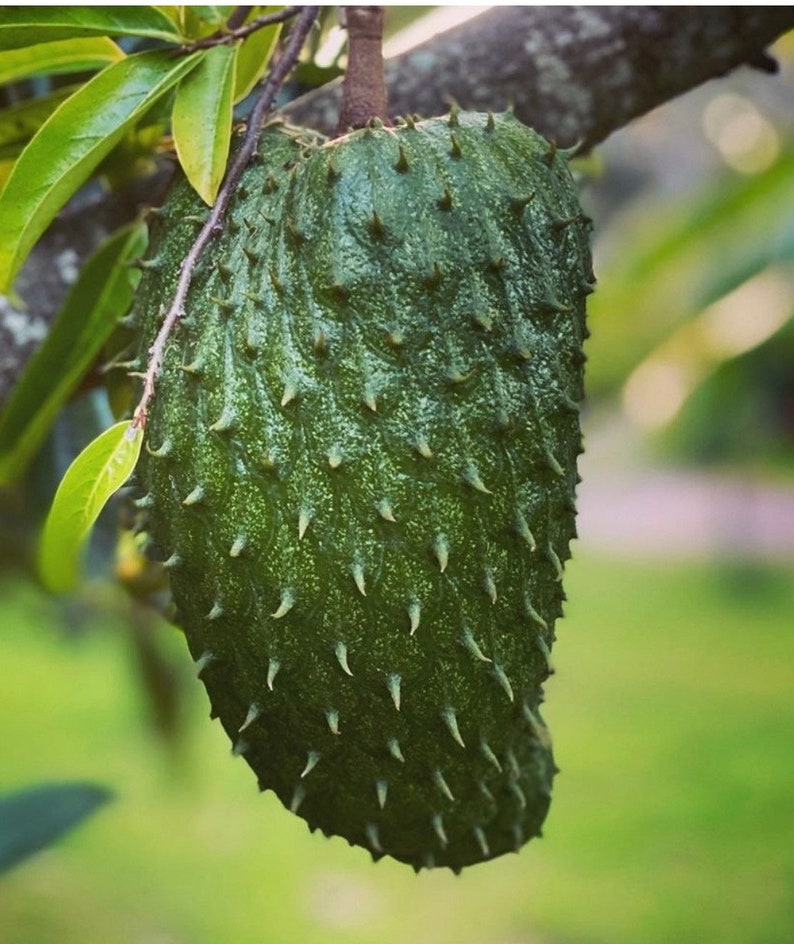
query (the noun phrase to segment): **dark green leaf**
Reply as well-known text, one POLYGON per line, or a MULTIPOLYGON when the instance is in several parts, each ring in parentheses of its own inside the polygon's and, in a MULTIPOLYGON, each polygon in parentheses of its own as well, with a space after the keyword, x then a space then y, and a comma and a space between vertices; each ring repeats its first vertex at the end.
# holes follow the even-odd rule
POLYGON ((96 438, 81 452, 67 470, 59 486, 45 524, 39 550, 38 569, 39 577, 46 589, 54 593, 64 593, 73 590, 78 580, 82 550, 101 511, 115 492, 122 487, 133 471, 141 449, 143 434, 141 428, 134 428, 127 419, 116 424, 96 438))
POLYGON ((7 870, 31 855, 49 846, 112 798, 112 792, 105 788, 91 783, 54 783, 50 784, 40 784, 0 796, 0 872, 7 870))
POLYGON ((0 484, 18 480, 35 455, 61 407, 80 381, 131 302, 140 273, 129 264, 141 255, 146 245, 146 227, 139 223, 123 229, 108 240, 83 267, 45 341, 29 362, 0 417, 0 484))
POLYGON ((175 43, 181 42, 183 38, 170 18, 163 12, 152 6, 129 7, 119 6, 68 6, 58 7, 36 6, 24 7, 4 7, 0 20, 0 50, 9 49, 75 37, 133 35, 175 43))
POLYGON ((19 157, 0 197, 0 218, 4 219, 0 239, 0 292, 8 291, 19 268, 33 245, 59 210, 121 139, 159 99, 199 62, 201 52, 178 58, 165 51, 151 51, 128 57, 102 71, 59 107, 33 138, 19 157))

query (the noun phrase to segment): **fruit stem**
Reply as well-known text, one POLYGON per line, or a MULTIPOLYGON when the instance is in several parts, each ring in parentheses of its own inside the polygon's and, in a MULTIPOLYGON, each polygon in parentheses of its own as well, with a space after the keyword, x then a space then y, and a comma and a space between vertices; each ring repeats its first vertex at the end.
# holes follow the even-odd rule
POLYGON ((382 47, 384 8, 377 6, 349 6, 342 8, 344 23, 348 31, 348 62, 343 84, 343 97, 336 134, 342 134, 353 128, 365 127, 374 117, 387 121, 387 101, 383 63, 382 47))
POLYGON ((180 267, 179 279, 174 297, 149 352, 150 358, 143 380, 143 391, 131 423, 131 428, 145 428, 149 403, 154 395, 156 381, 162 365, 168 339, 185 312, 184 306, 196 265, 202 253, 213 237, 222 231, 224 214, 240 177, 254 154, 264 119, 272 107, 276 95, 299 58, 301 50, 316 19, 319 8, 314 5, 303 8, 291 30, 285 47, 278 60, 272 65, 269 76, 250 114, 243 144, 227 171, 209 216, 180 267))

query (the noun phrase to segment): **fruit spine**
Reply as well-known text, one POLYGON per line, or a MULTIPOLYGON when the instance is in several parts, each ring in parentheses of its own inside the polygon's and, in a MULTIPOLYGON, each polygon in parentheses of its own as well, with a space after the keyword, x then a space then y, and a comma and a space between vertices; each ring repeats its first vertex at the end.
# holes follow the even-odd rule
MULTIPOLYGON (((585 305, 593 281, 585 219, 563 154, 511 116, 458 113, 443 118, 361 130, 330 142, 280 125, 264 130, 256 162, 246 171, 228 212, 226 227, 199 263, 179 330, 170 342, 151 415, 140 477, 153 541, 168 570, 179 617, 216 715, 265 788, 314 827, 414 865, 460 867, 517 849, 539 830, 548 808, 554 768, 548 735, 538 712, 574 525, 585 305)), ((184 182, 173 191, 157 222, 137 308, 145 352, 192 240, 198 202, 184 182)))

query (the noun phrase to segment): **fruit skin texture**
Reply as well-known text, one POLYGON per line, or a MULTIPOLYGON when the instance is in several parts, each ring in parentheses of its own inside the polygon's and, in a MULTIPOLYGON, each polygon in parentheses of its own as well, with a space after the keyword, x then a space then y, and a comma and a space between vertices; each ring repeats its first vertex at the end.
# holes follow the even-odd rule
MULTIPOLYGON (((538 713, 556 619, 562 613, 562 568, 574 533, 576 462, 581 446, 577 407, 582 395, 584 300, 593 282, 587 231, 564 155, 510 115, 459 114, 421 122, 361 130, 331 142, 279 126, 264 129, 257 161, 247 169, 220 234, 199 263, 179 329, 171 339, 149 420, 146 452, 139 470, 155 552, 167 565, 180 622, 216 715, 260 781, 312 827, 414 865, 459 868, 515 850, 539 832, 549 804, 554 765, 547 731, 538 713)), ((176 187, 157 221, 137 309, 145 351, 153 338, 202 212, 184 183, 176 187)))

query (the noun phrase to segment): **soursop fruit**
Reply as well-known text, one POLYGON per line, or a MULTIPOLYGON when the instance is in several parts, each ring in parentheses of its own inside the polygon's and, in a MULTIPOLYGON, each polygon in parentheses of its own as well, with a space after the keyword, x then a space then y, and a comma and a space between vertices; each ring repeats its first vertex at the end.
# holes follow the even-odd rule
MULTIPOLYGON (((565 156, 511 115, 462 114, 360 130, 331 141, 280 125, 265 128, 255 162, 245 171, 221 232, 199 262, 179 328, 171 338, 151 412, 139 473, 153 546, 167 567, 181 625, 216 715, 260 781, 312 827, 420 868, 445 865, 455 870, 518 849, 542 828, 555 771, 549 737, 538 710, 563 595, 561 580, 574 528, 586 296, 593 283, 587 229, 565 156)), ((206 210, 183 181, 158 215, 136 308, 146 352, 206 210)))

